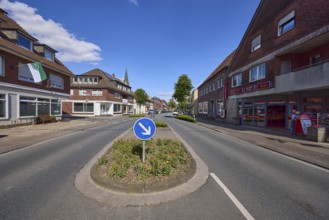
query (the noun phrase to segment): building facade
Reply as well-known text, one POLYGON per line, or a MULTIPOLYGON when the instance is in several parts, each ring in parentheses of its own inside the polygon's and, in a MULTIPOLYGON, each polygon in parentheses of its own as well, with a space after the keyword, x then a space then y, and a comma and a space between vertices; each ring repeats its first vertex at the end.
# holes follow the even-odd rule
POLYGON ((218 119, 225 120, 226 116, 226 102, 228 95, 228 90, 227 71, 230 64, 233 56, 235 52, 232 52, 206 79, 198 88, 198 97, 197 101, 198 105, 197 117, 209 117, 218 119))
POLYGON ((228 70, 229 76, 229 97, 227 101, 228 112, 227 117, 228 121, 245 125, 265 127, 289 128, 292 112, 297 111, 309 115, 313 124, 317 123, 328 124, 329 102, 329 19, 329 2, 325 0, 312 1, 302 0, 280 0, 274 1, 262 0, 233 58, 228 70))
POLYGON ((0 89, 0 126, 11 126, 36 122, 36 118, 41 115, 51 115, 61 120, 62 115, 62 100, 67 99, 70 94, 70 77, 74 75, 70 70, 63 65, 55 56, 56 51, 47 45, 41 43, 33 37, 12 19, 8 17, 6 12, 0 8, 0 89), (44 70, 47 79, 38 82, 34 79, 28 65, 36 62, 40 63, 44 70))
POLYGON ((109 74, 99 69, 95 69, 81 75, 77 75, 71 79, 71 97, 63 102, 63 111, 66 115, 75 116, 82 116, 86 117, 91 116, 104 116, 130 114, 134 111, 133 105, 134 95, 128 81, 127 71, 123 82, 113 74, 109 74))

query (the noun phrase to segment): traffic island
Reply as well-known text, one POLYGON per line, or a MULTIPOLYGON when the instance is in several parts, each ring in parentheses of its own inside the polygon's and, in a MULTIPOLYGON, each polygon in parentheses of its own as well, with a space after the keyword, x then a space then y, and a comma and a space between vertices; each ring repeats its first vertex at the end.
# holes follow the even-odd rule
MULTIPOLYGON (((150 193, 167 190, 188 181, 196 173, 196 163, 182 143, 177 140, 156 138, 146 142, 146 157, 145 162, 141 162, 141 141, 134 139, 121 139, 115 142, 110 148, 93 166, 90 173, 92 180, 97 184, 103 187, 114 191, 126 193, 150 193)), ((159 136, 161 136, 162 129, 158 129, 159 136)))
POLYGON ((131 129, 126 132, 105 147, 91 160, 83 167, 77 175, 75 181, 76 188, 84 195, 99 202, 116 207, 137 206, 153 205, 176 200, 196 191, 197 190, 206 183, 209 175, 208 167, 194 151, 175 131, 170 128, 158 129, 154 139, 158 139, 160 138, 178 140, 182 143, 185 149, 191 157, 191 164, 190 169, 186 172, 184 176, 176 176, 170 180, 163 181, 152 183, 132 184, 124 184, 101 177, 97 170, 97 165, 101 157, 106 154, 116 141, 122 139, 131 139, 134 135, 131 129))

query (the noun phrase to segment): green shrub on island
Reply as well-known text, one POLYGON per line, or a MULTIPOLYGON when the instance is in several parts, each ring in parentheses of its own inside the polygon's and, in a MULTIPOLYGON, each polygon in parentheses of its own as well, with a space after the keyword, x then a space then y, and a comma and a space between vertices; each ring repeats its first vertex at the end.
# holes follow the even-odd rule
POLYGON ((175 117, 175 118, 186 121, 193 122, 193 123, 197 122, 196 119, 191 116, 185 115, 181 114, 183 115, 179 115, 175 117))
POLYGON ((141 113, 142 114, 133 114, 129 115, 129 118, 134 118, 141 117, 145 117, 145 114, 141 113))

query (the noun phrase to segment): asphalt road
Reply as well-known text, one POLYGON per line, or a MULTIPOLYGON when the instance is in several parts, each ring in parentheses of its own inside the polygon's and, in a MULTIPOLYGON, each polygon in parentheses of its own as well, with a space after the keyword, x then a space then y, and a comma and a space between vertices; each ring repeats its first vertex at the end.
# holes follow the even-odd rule
MULTIPOLYGON (((175 201, 151 206, 112 207, 95 201, 84 196, 74 186, 75 176, 84 165, 108 143, 133 126, 134 120, 128 119, 119 123, 111 122, 104 126, 78 132, 53 140, 8 153, 0 155, 0 219, 160 219, 245 219, 246 214, 241 209, 227 194, 227 190, 223 190, 213 176, 209 176, 208 182, 197 191, 175 201)), ((329 172, 324 170, 300 163, 272 152, 191 123, 184 122, 168 117, 157 115, 158 119, 167 121, 170 126, 186 141, 207 164, 212 174, 220 179, 250 215, 256 219, 329 219, 329 193, 329 172)))
POLYGON ((329 173, 328 171, 281 155, 260 147, 239 140, 191 123, 183 122, 168 117, 164 119, 195 151, 208 165, 210 173, 214 173, 228 188, 251 215, 254 219, 329 219, 329 173))

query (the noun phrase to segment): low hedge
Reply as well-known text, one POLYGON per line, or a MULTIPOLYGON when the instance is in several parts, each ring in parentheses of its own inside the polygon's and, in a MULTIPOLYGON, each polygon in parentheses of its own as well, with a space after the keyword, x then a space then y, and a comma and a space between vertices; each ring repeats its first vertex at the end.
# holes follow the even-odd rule
POLYGON ((192 116, 184 115, 179 115, 175 117, 175 118, 186 121, 193 122, 193 123, 197 122, 196 119, 195 120, 192 116))
POLYGON ((154 122, 157 128, 158 127, 168 127, 167 123, 159 121, 154 121, 154 122))

